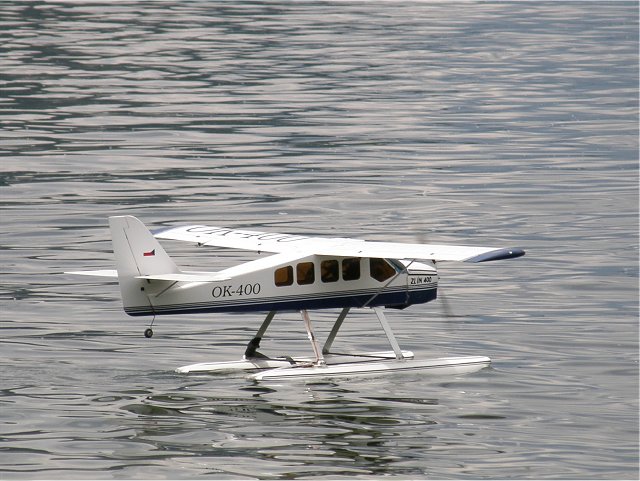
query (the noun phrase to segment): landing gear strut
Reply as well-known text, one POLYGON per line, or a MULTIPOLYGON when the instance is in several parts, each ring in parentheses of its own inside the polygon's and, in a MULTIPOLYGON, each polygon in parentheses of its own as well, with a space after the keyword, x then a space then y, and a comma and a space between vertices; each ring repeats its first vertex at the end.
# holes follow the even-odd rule
POLYGON ((154 315, 149 326, 144 332, 145 339, 146 338, 150 338, 153 336, 153 332, 152 327, 154 323, 155 319, 155 312, 154 315))

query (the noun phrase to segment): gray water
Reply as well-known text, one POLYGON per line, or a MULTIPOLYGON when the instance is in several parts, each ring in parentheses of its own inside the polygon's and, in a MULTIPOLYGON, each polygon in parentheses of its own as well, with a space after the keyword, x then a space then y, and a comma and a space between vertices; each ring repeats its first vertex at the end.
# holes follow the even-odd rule
MULTIPOLYGON (((638 471, 638 2, 427 3, 401 2, 132 2, 4 2, 0 4, 0 152, 1 252, 0 479, 206 478, 227 479, 357 478, 634 479, 638 471), (121 214, 136 215, 151 227, 198 223, 312 235, 348 236, 379 240, 524 247, 525 258, 481 265, 441 263, 441 289, 446 299, 388 314, 401 346, 422 358, 445 355, 488 355, 493 366, 470 375, 429 376, 422 372, 365 378, 256 383, 241 376, 177 375, 172 369, 188 363, 237 359, 262 320, 262 314, 171 316, 156 318, 152 340, 141 336, 151 319, 129 318, 122 312, 117 284, 63 275, 64 270, 114 268, 106 217, 121 214)), ((184 269, 217 270, 252 258, 249 253, 201 248, 168 241, 163 245, 184 269)), ((275 320, 262 347, 272 354, 311 353, 297 315, 284 313, 275 320)), ((381 331, 370 311, 350 316, 336 345, 369 349, 387 348, 381 331)), ((336 311, 311 312, 319 338, 326 336, 336 311)))

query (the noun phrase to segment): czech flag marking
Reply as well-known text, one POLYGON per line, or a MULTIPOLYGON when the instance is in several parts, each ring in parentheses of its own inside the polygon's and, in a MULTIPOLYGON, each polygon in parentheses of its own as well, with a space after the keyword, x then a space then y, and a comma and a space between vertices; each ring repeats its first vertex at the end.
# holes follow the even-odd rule
POLYGON ((148 252, 144 252, 143 255, 144 257, 148 257, 155 256, 155 249, 153 250, 148 252))

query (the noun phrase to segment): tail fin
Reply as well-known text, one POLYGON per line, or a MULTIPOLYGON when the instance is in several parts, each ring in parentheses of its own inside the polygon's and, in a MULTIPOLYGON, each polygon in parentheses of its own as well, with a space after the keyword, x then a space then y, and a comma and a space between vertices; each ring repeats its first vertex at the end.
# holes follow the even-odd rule
POLYGON ((132 216, 115 216, 109 218, 109 221, 116 264, 119 277, 140 276, 148 275, 176 273, 180 272, 178 268, 162 247, 140 220, 132 216))
POLYGON ((135 278, 139 276, 180 273, 179 269, 160 244, 153 236, 140 220, 132 216, 115 216, 109 218, 110 227, 118 277, 125 311, 128 315, 140 315, 153 313, 152 303, 145 290, 149 281, 135 278))

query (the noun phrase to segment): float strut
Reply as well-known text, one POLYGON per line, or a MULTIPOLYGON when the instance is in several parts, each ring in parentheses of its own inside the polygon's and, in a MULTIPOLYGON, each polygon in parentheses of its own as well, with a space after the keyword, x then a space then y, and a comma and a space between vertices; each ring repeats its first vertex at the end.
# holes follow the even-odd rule
POLYGON ((270 311, 267 315, 263 322, 258 330, 255 335, 248 344, 245 352, 244 359, 255 357, 266 357, 257 352, 256 350, 259 346, 261 340, 269 326, 275 315, 277 311, 270 311))
POLYGON ((306 309, 300 311, 303 319, 305 323, 305 327, 307 332, 308 338, 310 340, 316 358, 315 365, 322 366, 326 365, 323 355, 319 348, 317 340, 313 332, 309 315, 306 309))
POLYGON ((373 308, 386 335, 389 341, 397 359, 404 359, 404 356, 394 335, 387 321, 382 308, 378 307, 373 308))
POLYGON ((350 307, 345 307, 341 312, 336 320, 332 329, 323 346, 322 351, 323 354, 328 354, 336 337, 338 332, 350 309, 350 307))

